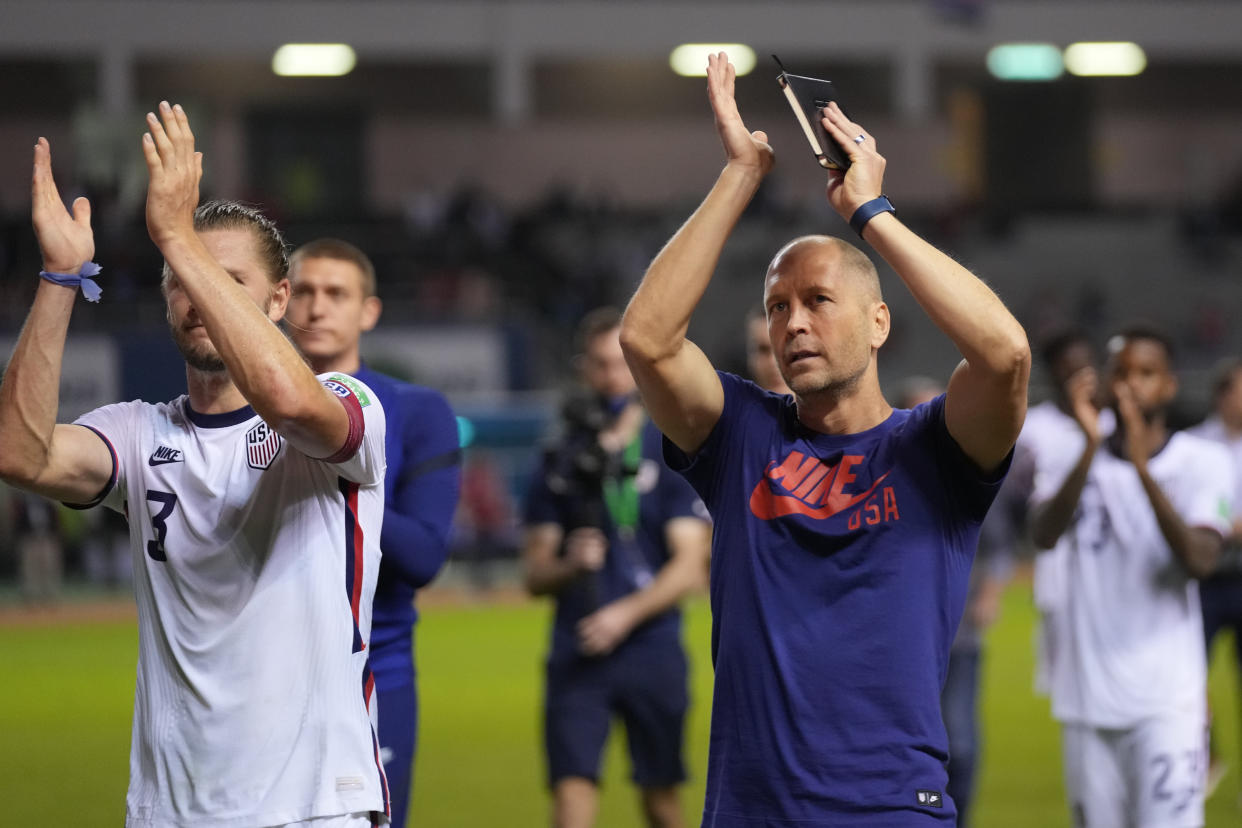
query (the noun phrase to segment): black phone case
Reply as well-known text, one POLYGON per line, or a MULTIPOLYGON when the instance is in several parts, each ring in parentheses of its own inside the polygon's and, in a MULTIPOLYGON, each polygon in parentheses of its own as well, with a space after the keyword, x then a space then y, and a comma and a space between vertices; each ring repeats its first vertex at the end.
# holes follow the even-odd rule
POLYGON ((791 74, 783 70, 777 79, 782 88, 793 92, 789 105, 794 106, 796 101, 806 119, 803 129, 809 128, 814 132, 822 152, 815 152, 818 163, 826 169, 847 170, 851 164, 848 154, 823 126, 821 121, 824 108, 834 99, 845 112, 831 81, 791 74))

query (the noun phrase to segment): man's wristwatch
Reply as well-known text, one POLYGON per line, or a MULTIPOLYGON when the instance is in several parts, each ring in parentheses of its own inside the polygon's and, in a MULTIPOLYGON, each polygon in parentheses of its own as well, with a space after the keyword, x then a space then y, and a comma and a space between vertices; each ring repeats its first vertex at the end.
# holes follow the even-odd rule
POLYGON ((857 208, 849 220, 850 225, 860 237, 866 224, 877 215, 883 212, 896 213, 896 209, 885 195, 881 195, 876 198, 866 202, 857 208))

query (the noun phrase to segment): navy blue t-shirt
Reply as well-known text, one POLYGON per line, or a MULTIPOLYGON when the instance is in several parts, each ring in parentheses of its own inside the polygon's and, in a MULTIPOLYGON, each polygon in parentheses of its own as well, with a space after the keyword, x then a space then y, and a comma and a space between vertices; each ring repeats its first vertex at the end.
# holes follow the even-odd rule
POLYGON ((409 384, 364 367, 354 374, 371 388, 382 403, 386 419, 386 443, 385 508, 380 540, 381 561, 374 599, 369 664, 381 690, 412 685, 415 676, 412 629, 416 621, 415 592, 435 578, 448 556, 448 540, 460 490, 460 443, 456 418, 443 395, 434 389, 409 384))
MULTIPOLYGON (((622 539, 607 509, 593 510, 602 515, 604 532, 609 546, 604 565, 597 573, 585 573, 558 593, 552 639, 552 658, 569 657, 578 652, 577 622, 600 607, 642 588, 653 578, 670 557, 665 535, 665 524, 678 517, 706 518, 705 508, 689 484, 667 467, 663 458, 660 433, 649 421, 642 431, 641 464, 634 479, 638 494, 639 518, 632 542, 622 539)), ((556 493, 547 483, 548 466, 544 462, 532 480, 525 508, 525 524, 556 523, 568 532, 574 525, 575 516, 582 513, 582 493, 556 493)), ((636 627, 618 649, 657 643, 679 642, 680 610, 675 607, 636 627)))
POLYGON ((962 614, 979 527, 1004 474, 981 475, 946 431, 943 396, 912 410, 895 410, 883 424, 854 435, 824 435, 801 426, 791 397, 770 394, 733 375, 720 372, 725 398, 721 419, 693 458, 665 441, 670 466, 681 471, 703 497, 714 520, 711 583, 715 680, 704 825, 722 828, 763 825, 834 826, 955 825, 955 808, 945 793, 947 744, 939 703, 951 643, 962 614))

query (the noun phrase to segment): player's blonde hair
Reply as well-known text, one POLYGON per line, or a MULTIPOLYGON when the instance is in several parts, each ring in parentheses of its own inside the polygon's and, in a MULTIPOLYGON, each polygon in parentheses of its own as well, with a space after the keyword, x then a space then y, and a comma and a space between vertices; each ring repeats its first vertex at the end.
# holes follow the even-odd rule
MULTIPOLYGON (((288 276, 289 262, 286 244, 282 234, 273 222, 256 207, 235 201, 223 200, 213 200, 202 203, 194 212, 194 229, 198 232, 217 230, 246 229, 252 232, 265 271, 271 284, 275 285, 288 276)), ((166 261, 162 270, 162 286, 166 288, 173 272, 166 261)))

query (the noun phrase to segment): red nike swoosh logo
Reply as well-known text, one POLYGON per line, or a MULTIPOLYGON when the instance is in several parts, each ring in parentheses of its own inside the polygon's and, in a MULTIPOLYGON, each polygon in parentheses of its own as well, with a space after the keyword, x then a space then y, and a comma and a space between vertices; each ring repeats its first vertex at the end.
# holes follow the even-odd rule
POLYGON ((777 494, 766 476, 758 482, 749 500, 749 506, 753 514, 764 521, 791 514, 799 514, 818 520, 824 520, 844 511, 868 498, 890 473, 885 471, 865 492, 852 496, 845 493, 833 493, 822 506, 814 507, 794 496, 777 494))

